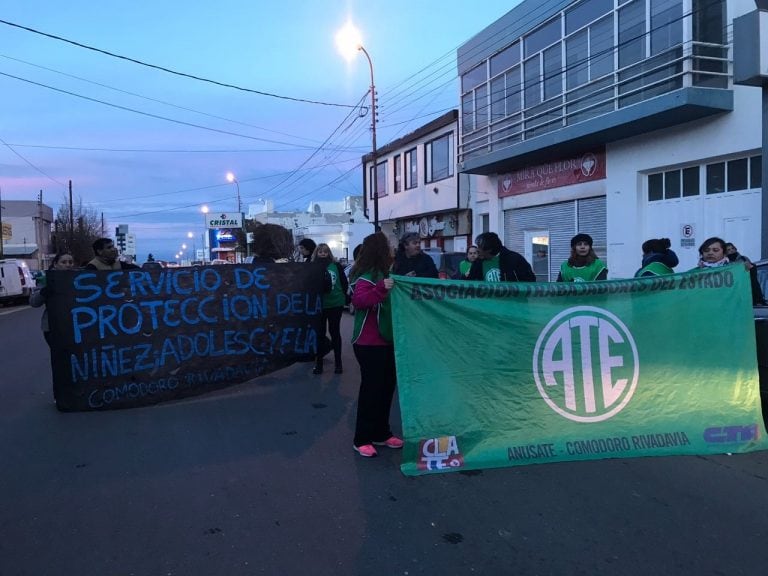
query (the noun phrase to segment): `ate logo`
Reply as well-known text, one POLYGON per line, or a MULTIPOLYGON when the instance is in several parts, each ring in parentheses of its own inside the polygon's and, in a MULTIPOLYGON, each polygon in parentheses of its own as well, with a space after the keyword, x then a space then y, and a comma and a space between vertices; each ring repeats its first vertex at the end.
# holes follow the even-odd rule
POLYGON ((553 410, 567 419, 578 422, 597 422, 609 419, 619 413, 629 402, 636 388, 639 371, 637 347, 631 333, 623 322, 615 315, 601 308, 589 306, 580 306, 567 309, 555 316, 540 333, 533 353, 533 374, 540 395, 553 410))

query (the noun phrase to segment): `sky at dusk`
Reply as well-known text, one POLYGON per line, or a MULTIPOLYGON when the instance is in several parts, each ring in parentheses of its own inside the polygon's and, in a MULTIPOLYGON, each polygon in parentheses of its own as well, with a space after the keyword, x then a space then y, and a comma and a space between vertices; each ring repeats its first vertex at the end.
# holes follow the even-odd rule
POLYGON ((372 60, 379 101, 378 143, 380 147, 459 105, 455 49, 520 2, 516 1, 417 0, 380 2, 308 0, 269 2, 230 0, 205 3, 135 0, 129 3, 72 0, 63 3, 31 0, 0 3, 0 184, 3 199, 33 200, 42 189, 44 202, 56 210, 67 198, 70 179, 75 199, 103 214, 111 237, 117 224, 127 224, 136 237, 139 261, 151 252, 158 258, 171 259, 191 230, 199 238, 203 228, 202 204, 214 211, 236 211, 236 188, 224 178, 228 170, 237 175, 244 212, 248 204, 269 198, 278 210, 305 210, 312 200, 337 200, 362 193, 361 156, 371 150, 368 62, 361 52, 350 64, 338 54, 333 37, 349 18, 359 29, 372 60))

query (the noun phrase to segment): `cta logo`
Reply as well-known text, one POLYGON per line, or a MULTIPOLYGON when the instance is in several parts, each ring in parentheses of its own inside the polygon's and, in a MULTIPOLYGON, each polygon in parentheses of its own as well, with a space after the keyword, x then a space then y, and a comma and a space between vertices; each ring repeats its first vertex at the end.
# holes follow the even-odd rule
POLYGON ((710 427, 705 430, 703 435, 704 439, 707 443, 742 443, 754 440, 759 440, 760 434, 758 423, 747 425, 736 425, 720 427, 710 427))
POLYGON ((580 306, 567 309, 553 318, 540 333, 533 353, 533 372, 538 391, 550 408, 567 419, 578 422, 597 422, 606 420, 618 414, 629 402, 637 386, 639 367, 638 353, 634 339, 625 324, 615 315, 601 308, 589 306, 580 306))
POLYGON ((463 457, 459 450, 457 441, 455 436, 446 436, 421 441, 419 445, 419 460, 416 467, 421 470, 441 470, 449 468, 455 468, 463 466, 463 457))

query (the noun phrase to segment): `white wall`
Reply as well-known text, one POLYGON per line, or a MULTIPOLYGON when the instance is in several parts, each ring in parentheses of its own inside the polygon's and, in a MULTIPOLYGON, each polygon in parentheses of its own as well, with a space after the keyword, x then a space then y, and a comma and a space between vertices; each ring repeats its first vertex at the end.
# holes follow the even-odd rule
MULTIPOLYGON (((640 266, 642 242, 648 238, 669 237, 681 261, 676 271, 685 271, 695 266, 698 259, 697 247, 708 237, 719 236, 736 244, 742 253, 756 260, 760 258, 760 191, 723 193, 648 203, 645 187, 648 173, 694 164, 701 164, 760 153, 761 141, 760 122, 754 121, 761 108, 761 89, 737 86, 734 90, 734 112, 727 113, 607 145, 607 217, 608 257, 611 261, 611 278, 631 277, 640 266), (680 248, 681 228, 683 224, 694 224, 696 247, 680 248)), ((705 186, 703 170, 701 186, 705 186)))

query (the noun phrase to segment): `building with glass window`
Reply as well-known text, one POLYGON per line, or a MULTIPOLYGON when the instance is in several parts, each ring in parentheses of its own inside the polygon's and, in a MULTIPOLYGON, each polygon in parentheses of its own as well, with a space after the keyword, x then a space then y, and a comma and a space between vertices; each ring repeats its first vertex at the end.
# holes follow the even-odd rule
MULTIPOLYGON (((392 238, 394 244, 405 232, 415 232, 420 235, 422 247, 451 252, 464 252, 471 241, 471 219, 469 207, 469 177, 459 175, 455 168, 458 127, 458 110, 452 110, 408 134, 377 149, 375 177, 381 230, 392 238)), ((365 208, 368 219, 372 222, 374 165, 372 154, 366 154, 362 160, 364 171, 365 208)))
POLYGON ((475 231, 498 230, 507 246, 526 255, 541 280, 555 280, 561 262, 569 256, 571 236, 580 231, 593 236, 597 253, 608 262, 611 278, 630 277, 639 267, 643 240, 668 236, 680 258, 679 272, 694 267, 700 243, 712 235, 734 242, 744 255, 760 258, 761 204, 761 89, 732 85, 732 19, 755 9, 753 0, 526 0, 464 44, 456 54, 461 86, 461 111, 457 170, 478 176, 478 192, 473 201, 475 231))

